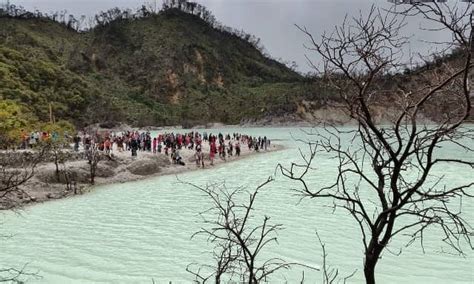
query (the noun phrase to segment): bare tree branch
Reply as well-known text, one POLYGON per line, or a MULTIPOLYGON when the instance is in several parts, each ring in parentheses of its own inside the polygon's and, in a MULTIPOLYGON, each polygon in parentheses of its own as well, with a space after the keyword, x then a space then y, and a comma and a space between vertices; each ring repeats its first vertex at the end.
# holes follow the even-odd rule
MULTIPOLYGON (((444 176, 436 176, 436 168, 448 163, 466 169, 465 176, 473 176, 466 171, 473 170, 472 130, 461 127, 471 116, 471 93, 469 79, 473 65, 471 61, 472 51, 472 3, 441 4, 434 3, 419 3, 407 6, 401 12, 396 5, 387 11, 372 7, 366 15, 346 19, 330 33, 324 33, 319 41, 304 27, 297 26, 308 37, 310 45, 308 49, 323 57, 322 79, 339 93, 351 118, 357 123, 357 128, 348 131, 325 125, 321 130, 310 133, 309 155, 302 155, 302 163, 293 163, 287 167, 281 165, 277 167, 282 175, 300 184, 300 193, 311 198, 324 198, 332 201, 335 209, 343 209, 350 213, 359 226, 365 250, 364 272, 367 283, 375 283, 375 267, 382 253, 395 236, 401 234, 409 237, 409 245, 418 239, 423 249, 423 237, 428 228, 436 227, 443 235, 443 241, 458 253, 463 254, 461 243, 471 244, 472 228, 462 214, 462 199, 472 197, 473 180, 460 185, 445 181, 444 176), (401 34, 407 17, 421 17, 438 25, 434 28, 449 32, 453 35, 453 48, 459 59, 453 63, 443 63, 441 68, 426 69, 422 74, 413 75, 410 83, 386 90, 383 83, 386 78, 406 68, 400 53, 408 39, 401 34), (308 178, 315 172, 313 164, 316 157, 322 150, 338 162, 334 183, 313 185, 308 178), (426 111, 441 106, 446 107, 445 117, 436 125, 421 124, 420 120, 426 111), (397 113, 389 125, 379 125, 376 117, 377 109, 383 107, 397 113), (467 153, 461 158, 440 156, 440 148, 455 147, 467 153), (392 105, 388 106, 381 103, 387 98, 396 99, 392 105)), ((336 273, 325 274, 325 280, 329 282, 336 273)))

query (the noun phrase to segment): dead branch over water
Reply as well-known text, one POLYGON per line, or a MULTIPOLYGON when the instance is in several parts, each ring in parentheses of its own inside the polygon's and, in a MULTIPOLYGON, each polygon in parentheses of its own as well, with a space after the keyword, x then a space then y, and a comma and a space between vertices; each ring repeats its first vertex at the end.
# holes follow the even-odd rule
POLYGON ((449 164, 463 165, 464 175, 472 174, 474 163, 469 157, 473 156, 472 142, 474 137, 472 129, 462 127, 471 113, 470 79, 472 67, 472 24, 471 3, 444 4, 434 3, 421 3, 408 6, 397 6, 387 11, 372 7, 368 14, 346 20, 331 33, 324 33, 319 41, 304 27, 297 27, 308 36, 310 43, 308 48, 323 58, 322 68, 315 65, 325 82, 335 88, 345 103, 345 110, 358 125, 354 131, 327 125, 320 131, 311 132, 308 139, 309 153, 302 154, 302 162, 279 166, 280 172, 286 177, 299 183, 301 193, 306 197, 330 199, 335 208, 341 208, 350 213, 360 227, 364 249, 364 272, 367 283, 375 283, 375 268, 382 253, 393 238, 400 234, 408 234, 411 242, 419 240, 422 247, 425 233, 432 227, 437 227, 442 234, 442 240, 458 253, 463 254, 462 246, 467 243, 472 248, 471 240, 472 228, 462 213, 462 199, 471 198, 474 181, 456 185, 444 180, 442 176, 435 176, 434 170, 449 164), (454 67, 444 62, 443 72, 438 69, 428 70, 416 84, 400 86, 395 90, 397 115, 388 125, 377 125, 374 107, 385 91, 378 81, 388 73, 403 70, 404 66, 402 50, 409 40, 401 34, 407 17, 421 17, 436 24, 436 28, 450 32, 453 36, 453 42, 447 47, 456 49, 462 57, 462 66, 454 67), (307 180, 314 172, 316 155, 323 152, 327 153, 338 162, 336 178, 332 184, 314 185, 307 180), (435 101, 450 98, 445 102, 452 104, 443 121, 436 125, 427 125, 419 123, 422 110, 435 101), (452 146, 464 152, 466 159, 455 157, 442 157, 439 153, 439 148, 452 146), (350 143, 344 143, 340 137, 350 137, 350 143))

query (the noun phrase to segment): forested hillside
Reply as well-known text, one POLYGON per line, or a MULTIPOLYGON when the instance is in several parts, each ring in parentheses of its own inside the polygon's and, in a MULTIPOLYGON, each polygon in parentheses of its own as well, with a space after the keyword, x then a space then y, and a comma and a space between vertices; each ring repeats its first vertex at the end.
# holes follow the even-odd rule
POLYGON ((16 105, 32 120, 44 121, 49 119, 49 103, 56 119, 66 119, 78 126, 98 122, 114 121, 126 122, 137 126, 154 125, 192 124, 216 121, 227 123, 238 123, 242 118, 263 116, 269 113, 293 111, 296 96, 306 91, 303 77, 284 65, 262 54, 257 38, 216 24, 215 19, 203 8, 197 12, 191 12, 189 8, 165 5, 164 9, 155 13, 144 7, 135 13, 114 9, 96 16, 96 26, 86 31, 78 31, 77 20, 59 24, 52 16, 38 15, 20 11, 11 11, 0 18, 0 97, 16 105))
MULTIPOLYGON (((48 15, 37 12, 32 13, 15 6, 0 9, 0 116, 5 121, 0 128, 17 128, 49 121, 52 116, 55 121, 66 120, 79 127, 94 123, 113 123, 124 122, 134 126, 163 125, 180 125, 189 126, 211 122, 234 123, 279 117, 315 121, 326 119, 339 122, 343 113, 332 111, 340 97, 318 77, 305 77, 266 54, 258 38, 220 24, 205 7, 192 2, 170 0, 164 2, 163 8, 158 11, 144 6, 136 11, 115 9, 99 13, 92 24, 87 24, 84 17, 77 19, 64 13, 48 15)), ((390 74, 378 80, 383 96, 378 96, 374 104, 381 109, 381 117, 390 112, 382 110, 395 106, 398 87, 415 88, 421 82, 429 82, 428 72, 443 72, 443 64, 450 61, 457 65, 455 54, 411 70, 407 69, 405 74, 390 74)), ((430 119, 437 120, 445 109, 457 103, 448 98, 434 103, 425 113, 430 119)))

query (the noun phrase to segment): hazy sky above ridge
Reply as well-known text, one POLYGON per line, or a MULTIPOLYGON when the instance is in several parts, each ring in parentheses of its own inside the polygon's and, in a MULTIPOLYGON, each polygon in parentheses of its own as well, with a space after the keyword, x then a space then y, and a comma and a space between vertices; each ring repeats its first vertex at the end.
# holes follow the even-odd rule
MULTIPOLYGON (((304 72, 311 71, 304 54, 311 58, 318 59, 312 52, 307 50, 303 45, 308 42, 306 36, 296 28, 295 24, 307 27, 316 38, 326 30, 330 30, 342 21, 345 15, 358 15, 359 11, 367 11, 372 4, 386 8, 392 5, 386 0, 196 0, 201 4, 205 6, 216 16, 217 20, 227 26, 244 30, 249 33, 261 38, 263 44, 270 55, 275 58, 281 58, 285 61, 294 61, 299 65, 298 70, 304 72)), ((23 6, 29 10, 37 9, 44 12, 67 10, 69 14, 92 16, 100 11, 115 7, 136 9, 144 3, 155 3, 155 1, 145 0, 10 0, 10 3, 23 6)), ((433 45, 422 41, 449 40, 450 36, 439 33, 429 33, 419 29, 423 24, 416 19, 410 18, 405 29, 406 35, 411 36, 409 49, 413 52, 423 52, 432 51, 433 45)), ((161 6, 162 1, 158 0, 156 5, 161 6)))

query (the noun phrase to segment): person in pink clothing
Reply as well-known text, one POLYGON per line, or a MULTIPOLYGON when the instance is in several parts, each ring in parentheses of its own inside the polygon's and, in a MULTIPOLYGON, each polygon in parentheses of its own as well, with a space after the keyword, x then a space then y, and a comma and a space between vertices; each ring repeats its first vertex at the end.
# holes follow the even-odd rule
POLYGON ((179 150, 180 148, 181 150, 183 141, 183 137, 182 135, 178 135, 177 140, 177 144, 179 150))
POLYGON ((185 147, 187 148, 190 143, 190 139, 189 135, 186 135, 185 140, 185 147))
POLYGON ((210 159, 211 163, 209 164, 213 165, 215 156, 216 151, 217 153, 217 148, 215 142, 216 141, 212 141, 210 144, 210 159))
POLYGON ((235 147, 236 155, 239 156, 240 156, 241 149, 240 146, 240 142, 237 140, 235 143, 235 147))
POLYGON ((153 138, 152 146, 153 152, 154 153, 156 153, 157 147, 157 138, 153 138))

